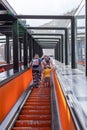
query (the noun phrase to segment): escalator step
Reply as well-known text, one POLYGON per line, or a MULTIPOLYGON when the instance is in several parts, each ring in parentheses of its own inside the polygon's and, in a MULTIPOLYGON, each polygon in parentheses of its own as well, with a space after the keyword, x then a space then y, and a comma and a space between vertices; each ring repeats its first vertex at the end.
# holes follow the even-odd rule
POLYGON ((19 126, 24 127, 50 127, 51 126, 51 122, 48 120, 44 121, 38 120, 18 120, 17 122, 16 120, 15 127, 21 127, 19 126))
POLYGON ((42 105, 49 106, 50 104, 51 103, 40 102, 42 103, 36 102, 28 102, 27 104, 27 101, 25 105, 33 105, 37 106, 35 105, 42 106, 42 105))
POLYGON ((39 102, 37 101, 42 102, 50 102, 50 99, 28 99, 27 102, 39 102))
POLYGON ((24 115, 25 113, 25 115, 34 114, 42 114, 47 115, 45 114, 50 114, 50 111, 48 110, 43 110, 45 111, 41 110, 22 110, 20 114, 24 115))
POLYGON ((31 100, 49 100, 50 102, 50 98, 46 97, 38 97, 34 98, 36 97, 32 97, 26 101, 31 100))
POLYGON ((12 128, 12 130, 51 130, 51 128, 49 127, 16 127, 12 128))
POLYGON ((49 115, 19 115, 18 120, 50 120, 51 118, 51 116, 49 115))
POLYGON ((24 105, 23 110, 50 110, 50 106, 25 106, 24 105))

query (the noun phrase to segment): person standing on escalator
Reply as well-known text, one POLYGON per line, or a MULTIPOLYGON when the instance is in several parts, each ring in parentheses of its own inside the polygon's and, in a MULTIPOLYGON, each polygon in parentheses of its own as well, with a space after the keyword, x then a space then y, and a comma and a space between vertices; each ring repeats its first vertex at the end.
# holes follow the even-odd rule
POLYGON ((41 57, 40 59, 38 54, 35 54, 35 55, 30 64, 31 64, 32 68, 33 79, 33 83, 34 87, 40 87, 40 83, 41 79, 42 68, 41 63, 42 59, 41 57))

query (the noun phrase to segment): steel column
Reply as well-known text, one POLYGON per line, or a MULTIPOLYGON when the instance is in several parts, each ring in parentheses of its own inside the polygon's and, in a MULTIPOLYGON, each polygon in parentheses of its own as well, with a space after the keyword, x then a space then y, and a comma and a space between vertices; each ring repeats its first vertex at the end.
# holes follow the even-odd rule
POLYGON ((29 47, 29 39, 27 34, 27 55, 28 61, 27 59, 29 65, 30 60, 30 56, 29 47))
POLYGON ((28 38, 29 42, 29 62, 31 62, 32 58, 32 49, 31 40, 31 36, 29 34, 28 38))
POLYGON ((60 60, 63 64, 63 35, 61 35, 60 44, 60 60))
POLYGON ((13 24, 13 65, 14 73, 18 72, 19 70, 18 56, 18 21, 16 19, 15 22, 13 24))
MULTIPOLYGON (((57 55, 56 51, 57 47, 55 47, 55 58, 57 61, 57 55)), ((56 46, 57 46, 57 45, 56 44, 56 46)))
POLYGON ((58 48, 58 60, 60 63, 60 41, 59 39, 58 48))
POLYGON ((38 45, 39 47, 39 51, 38 49, 39 53, 40 58, 43 54, 43 53, 42 49, 40 45, 38 45))
POLYGON ((86 19, 85 17, 85 22, 86 34, 85 35, 86 41, 85 45, 86 43, 85 47, 86 45, 86 49, 85 52, 86 50, 85 54, 85 58, 86 66, 85 64, 86 73, 85 71, 87 77, 87 0, 85 0, 85 13, 86 19))
POLYGON ((7 55, 6 57, 7 48, 5 43, 4 48, 4 60, 7 61, 7 55))
POLYGON ((61 60, 60 56, 61 58, 60 46, 61 46, 60 43, 61 45, 61 40, 59 40, 59 47, 58 45, 59 49, 59 62, 61 61, 60 58, 61 60))
POLYGON ((58 44, 60 43, 57 43, 55 49, 55 59, 58 60, 58 44))
POLYGON ((75 33, 76 35, 75 30, 75 18, 76 17, 72 16, 71 23, 71 67, 72 69, 76 68, 76 62, 75 49, 75 33))
POLYGON ((67 37, 68 39, 67 34, 67 28, 65 31, 65 65, 68 65, 68 48, 67 37))
POLYGON ((31 56, 33 59, 33 38, 31 38, 31 56))
POLYGON ((21 50, 22 46, 21 48, 21 41, 19 41, 19 45, 20 57, 20 63, 22 61, 21 50))
POLYGON ((33 51, 33 58, 35 54, 35 48, 34 43, 35 45, 34 40, 35 39, 32 39, 33 51))
POLYGON ((63 43, 63 34, 61 37, 61 51, 62 49, 61 55, 61 59, 62 57, 61 61, 63 64, 63 55, 64 57, 63 53, 64 49, 63 46, 64 48, 63 43))
POLYGON ((10 62, 10 55, 9 42, 9 36, 6 36, 6 60, 8 65, 10 62))
POLYGON ((24 68, 28 67, 27 66, 27 59, 28 61, 27 54, 27 32, 25 32, 24 35, 24 44, 23 42, 24 48, 23 47, 24 51, 24 68))

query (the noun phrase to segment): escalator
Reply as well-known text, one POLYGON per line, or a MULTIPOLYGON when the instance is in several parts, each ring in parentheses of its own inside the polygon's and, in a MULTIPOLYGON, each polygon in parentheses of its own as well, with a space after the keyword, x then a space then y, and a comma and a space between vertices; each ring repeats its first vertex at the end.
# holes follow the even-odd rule
POLYGON ((65 92, 60 83, 54 70, 53 73, 51 76, 51 78, 50 87, 45 87, 44 84, 43 79, 39 88, 33 88, 32 83, 27 87, 26 88, 26 81, 28 85, 29 81, 28 82, 30 75, 27 75, 33 71, 29 70, 22 75, 17 77, 17 78, 12 80, 7 83, 9 84, 4 84, 2 88, 1 86, 0 96, 1 95, 3 100, 2 101, 0 107, 1 105, 1 111, 2 111, 0 115, 1 124, 0 125, 0 130, 79 130, 86 130, 84 126, 86 126, 85 125, 82 120, 82 115, 80 118, 81 113, 77 112, 78 110, 76 104, 71 102, 72 100, 71 96, 73 95, 70 93, 66 93, 67 91, 65 92), (22 86, 21 79, 23 79, 23 77, 25 77, 23 81, 25 81, 24 83, 25 85, 22 86), (10 106, 13 105, 15 105, 14 106, 9 113, 8 110, 10 110, 10 106), (6 99, 4 102, 4 94, 6 99), (6 115, 8 111, 8 115, 6 117, 6 115), (17 84, 14 83, 18 82, 17 83, 17 84), (17 100, 17 101, 14 100, 18 99, 17 100), (7 104, 5 103, 8 102, 7 104))
POLYGON ((50 93, 50 89, 51 88, 42 86, 39 88, 34 88, 32 92, 25 103, 25 104, 18 117, 12 129, 13 130, 51 130, 51 108, 50 93))

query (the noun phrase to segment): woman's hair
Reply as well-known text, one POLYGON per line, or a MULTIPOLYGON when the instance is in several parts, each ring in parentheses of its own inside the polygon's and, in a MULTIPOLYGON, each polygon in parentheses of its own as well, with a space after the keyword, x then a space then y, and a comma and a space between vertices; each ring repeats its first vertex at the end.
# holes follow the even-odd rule
POLYGON ((39 57, 39 55, 37 54, 35 54, 34 59, 38 59, 39 57))

